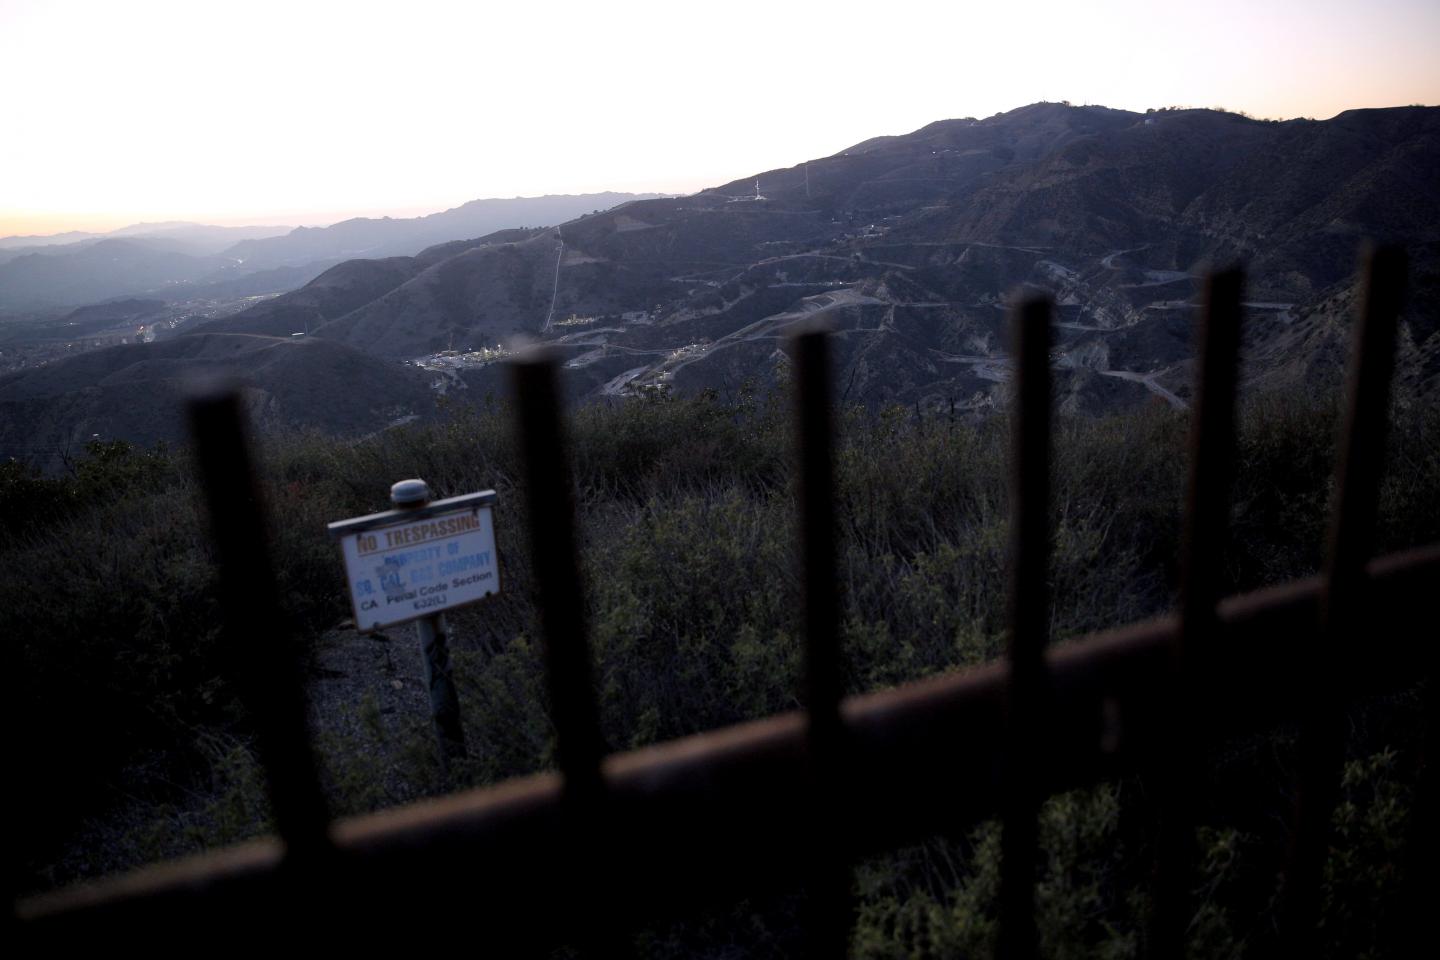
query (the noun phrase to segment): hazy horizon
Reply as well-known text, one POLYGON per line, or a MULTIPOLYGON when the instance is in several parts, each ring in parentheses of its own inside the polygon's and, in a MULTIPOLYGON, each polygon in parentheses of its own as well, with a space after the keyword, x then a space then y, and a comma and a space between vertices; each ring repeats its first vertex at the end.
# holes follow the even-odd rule
POLYGON ((1417 0, 1383 0, 1361 11, 1347 4, 1285 1, 1262 8, 1221 0, 1199 14, 1126 0, 1100 5, 1019 2, 1000 9, 942 9, 903 0, 883 9, 843 1, 818 10, 749 2, 681 10, 652 2, 602 7, 561 3, 534 10, 491 10, 449 3, 316 2, 294 7, 266 0, 235 10, 167 0, 118 5, 85 0, 0 0, 0 87, 9 90, 6 151, 0 155, 0 236, 106 231, 138 222, 180 220, 221 225, 318 225, 357 216, 416 216, 482 198, 610 191, 684 193, 832 153, 872 137, 905 133, 940 119, 991 115, 1044 99, 1139 110, 1170 105, 1215 106, 1263 117, 1324 119, 1349 109, 1440 102, 1440 5, 1417 0))
MULTIPOLYGON (((49 237, 67 233, 103 234, 129 227, 150 224, 188 223, 220 227, 251 227, 322 228, 347 220, 360 218, 377 219, 407 219, 423 217, 453 209, 471 201, 534 199, 562 194, 553 191, 548 194, 538 194, 528 197, 472 197, 442 206, 400 207, 381 210, 363 209, 310 213, 292 216, 259 214, 233 217, 148 217, 142 220, 95 220, 96 226, 75 225, 53 230, 0 233, 0 240, 31 236, 49 237)), ((636 191, 626 193, 677 193, 681 191, 636 191)), ((601 190, 592 193, 619 192, 601 190)), ((0 230, 4 221, 0 219, 0 230)))

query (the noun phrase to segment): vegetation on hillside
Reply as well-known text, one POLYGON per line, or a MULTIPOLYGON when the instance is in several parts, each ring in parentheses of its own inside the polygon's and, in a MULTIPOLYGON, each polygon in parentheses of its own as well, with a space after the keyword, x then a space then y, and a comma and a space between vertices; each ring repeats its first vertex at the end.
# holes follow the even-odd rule
MULTIPOLYGON (((267 828, 263 793, 228 665, 246 651, 221 649, 216 626, 216 584, 200 499, 186 453, 97 442, 61 476, 47 477, 11 460, 0 471, 0 627, 13 643, 9 703, 27 727, 20 751, 21 813, 28 821, 19 887, 32 890, 249 836, 267 828)), ((790 417, 784 398, 741 392, 735 399, 658 397, 576 410, 570 427, 602 724, 611 749, 634 747, 796 707, 800 655, 790 417)), ((319 738, 332 805, 344 814, 549 767, 552 753, 512 411, 492 402, 353 444, 299 434, 266 442, 263 480, 283 601, 297 640, 317 662, 349 614, 339 557, 324 523, 383 508, 391 481, 421 475, 440 496, 493 487, 504 593, 452 616, 455 667, 472 761, 444 779, 432 758, 426 717, 385 717, 367 697, 348 707, 377 750, 335 734, 319 738)), ((1002 647, 1008 422, 925 418, 894 408, 842 412, 837 466, 844 649, 850 690, 865 691, 993 659, 1002 647)), ((1188 420, 1160 404, 1129 416, 1060 420, 1055 445, 1052 633, 1057 641, 1163 611, 1173 603, 1188 420)), ((1267 395, 1245 407, 1225 582, 1236 592, 1315 571, 1320 563, 1336 417, 1333 397, 1267 395)), ((1122 781, 1052 799, 1044 815, 1047 860, 1038 897, 1052 956, 1135 956, 1147 906, 1147 836, 1137 784, 1122 781)), ((993 942, 997 832, 987 823, 966 837, 938 840, 858 867, 857 956, 967 956, 993 942)), ((1338 950, 1383 948, 1376 910, 1394 883, 1394 847, 1404 830, 1414 745, 1401 737, 1413 692, 1365 708, 1393 718, 1358 725, 1330 887, 1338 950)), ((1196 943, 1203 955, 1238 956, 1262 942, 1279 846, 1275 823, 1216 801, 1216 820, 1203 826, 1206 857, 1196 943)), ((1381 550, 1440 540, 1440 413, 1429 407, 1397 410, 1381 504, 1381 550)), ((1265 811, 1283 807, 1284 731, 1261 742, 1224 745, 1214 758, 1219 787, 1265 811)), ((636 944, 652 955, 703 951, 704 927, 646 933, 636 944)), ((784 948, 784 908, 772 929, 745 935, 755 954, 784 948)))

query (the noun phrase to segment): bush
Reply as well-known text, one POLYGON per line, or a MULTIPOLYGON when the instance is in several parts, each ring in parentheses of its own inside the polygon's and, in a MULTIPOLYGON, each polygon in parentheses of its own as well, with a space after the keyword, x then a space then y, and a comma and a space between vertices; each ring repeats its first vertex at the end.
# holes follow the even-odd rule
MULTIPOLYGON (((185 454, 98 443, 60 477, 44 477, 14 461, 0 466, 4 564, 27 575, 0 581, 0 629, 17 640, 10 703, 33 723, 20 757, 23 782, 48 785, 31 799, 21 886, 29 888, 262 830, 265 810, 248 756, 249 725, 229 683, 231 657, 216 636, 216 585, 202 510, 185 454), (80 818, 112 822, 110 854, 60 866, 67 835, 80 818), (133 819, 150 809, 153 831, 133 819)), ((800 625, 789 411, 782 399, 743 392, 735 399, 661 396, 577 410, 570 423, 582 557, 604 735, 613 749, 632 748, 797 706, 800 625)), ((334 808, 356 813, 463 784, 491 783, 554 763, 513 416, 505 404, 454 405, 445 420, 350 443, 300 433, 266 442, 262 478, 284 608, 298 641, 311 651, 350 613, 340 564, 324 523, 384 507, 392 480, 423 475, 440 496, 493 487, 504 593, 452 616, 454 666, 472 758, 447 780, 435 768, 424 718, 389 728, 362 699, 353 708, 367 745, 333 736, 319 744, 334 808), (380 789, 381 776, 404 778, 405 790, 380 789)), ((836 466, 844 654, 850 691, 865 691, 990 660, 1003 648, 1007 506, 1007 421, 922 420, 897 408, 841 412, 836 466)), ((1057 640, 1167 611, 1174 598, 1188 419, 1165 408, 1133 415, 1059 422, 1055 439, 1051 632, 1057 640)), ((1330 486, 1335 404, 1325 397, 1261 396, 1242 411, 1227 583, 1238 591, 1312 572, 1319 566, 1330 486)), ((1052 800, 1045 817, 1050 856, 1041 904, 1054 955, 1123 956, 1136 952, 1145 904, 1135 891, 1144 838, 1124 822, 1125 792, 1114 786, 1052 800)), ((982 827, 962 843, 898 854, 860 872, 859 956, 950 955, 984 949, 993 937, 993 827, 982 827)), ((1379 525, 1384 550, 1440 538, 1440 416, 1412 408, 1397 414, 1379 525)), ((1241 886, 1231 860, 1255 835, 1219 821, 1208 826, 1210 895, 1196 921, 1218 955, 1247 940, 1229 891, 1241 886)), ((1395 818, 1379 798, 1352 819, 1378 837, 1395 818)), ((1379 864, 1387 841, 1366 839, 1356 847, 1364 863, 1379 864)), ((1359 866, 1334 882, 1367 877, 1359 866)))

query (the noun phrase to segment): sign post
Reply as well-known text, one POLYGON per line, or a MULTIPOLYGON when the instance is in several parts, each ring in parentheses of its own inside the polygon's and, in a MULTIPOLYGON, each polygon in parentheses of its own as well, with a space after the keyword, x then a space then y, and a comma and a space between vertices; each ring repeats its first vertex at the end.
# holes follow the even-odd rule
POLYGON ((448 772, 451 760, 466 756, 466 746, 451 669, 443 610, 470 603, 499 591, 499 570, 495 551, 492 510, 495 494, 492 490, 432 502, 428 485, 418 478, 394 483, 390 496, 397 509, 329 524, 329 533, 340 541, 358 631, 366 633, 415 620, 423 653, 432 720, 440 749, 442 767, 448 772))

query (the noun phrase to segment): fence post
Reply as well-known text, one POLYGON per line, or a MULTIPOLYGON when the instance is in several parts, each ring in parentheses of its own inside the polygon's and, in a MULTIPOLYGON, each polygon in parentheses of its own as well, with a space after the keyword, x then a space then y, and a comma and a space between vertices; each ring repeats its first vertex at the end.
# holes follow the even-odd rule
POLYGON ((1001 854, 999 955, 1006 960, 1034 957, 1037 950, 1034 891, 1038 854, 1038 817, 1041 799, 1039 783, 1044 765, 1044 731, 1049 698, 1049 681, 1044 655, 1048 629, 1047 572, 1050 540, 1049 499, 1051 392, 1049 363, 1051 304, 1047 297, 1031 297, 1019 302, 1011 317, 1014 388, 1010 473, 1010 555, 1008 672, 1005 761, 1002 776, 1002 850, 1001 854))
POLYGON ((1317 945, 1321 882, 1329 844, 1330 822, 1338 796, 1344 758, 1343 701, 1338 673, 1344 644, 1356 634, 1365 610, 1368 585, 1365 567, 1372 553, 1387 432, 1390 387, 1393 370, 1397 321, 1406 282, 1406 256, 1398 247, 1382 246, 1366 252, 1364 268, 1364 293, 1354 328, 1347 384, 1345 420, 1339 436, 1330 529, 1319 601, 1318 637, 1314 654, 1298 666, 1305 692, 1299 744, 1297 806, 1294 835, 1283 881, 1282 929, 1302 953, 1317 945))
POLYGON ((1206 283, 1205 299, 1197 330, 1195 395, 1190 437, 1190 464, 1182 544, 1179 628, 1172 646, 1168 712, 1174 739, 1164 746, 1159 766, 1160 809, 1155 878, 1155 903, 1146 955, 1157 958, 1181 957, 1189 918, 1189 891, 1195 863, 1195 804, 1201 778, 1197 763, 1203 738, 1194 718, 1199 709, 1198 684, 1204 673, 1223 585, 1220 573, 1229 520, 1229 504, 1235 457, 1235 398, 1244 275, 1239 268, 1212 273, 1206 283))
POLYGON ((224 643, 235 666, 240 693, 255 723, 258 749, 266 773, 275 822, 289 856, 313 856, 330 850, 327 806, 320 785, 309 735, 297 647, 285 624, 265 536, 267 526, 248 446, 239 390, 220 382, 195 389, 189 403, 190 427, 217 554, 224 643))
POLYGON ((850 865, 844 842, 845 799, 850 795, 840 784, 846 737, 839 709, 843 688, 840 651, 839 606, 836 571, 833 444, 830 361, 826 331, 815 329, 798 334, 792 342, 796 375, 796 414, 804 587, 807 744, 811 770, 808 803, 813 814, 808 856, 810 860, 805 923, 810 957, 845 957, 852 914, 850 865))
POLYGON ((556 362, 551 351, 536 346, 510 364, 518 405, 518 438, 521 449, 535 575, 558 763, 562 777, 561 818, 557 841, 565 874, 556 878, 555 901, 573 912, 564 918, 577 933, 576 945, 583 955, 614 956, 630 952, 614 921, 614 904, 631 884, 626 856, 614 849, 608 794, 601 766, 605 750, 593 680, 576 537, 572 479, 565 448, 556 362))
MULTIPOLYGON (((425 679, 428 692, 432 722, 437 739, 442 770, 448 776, 452 761, 467 757, 467 749, 457 694, 454 684, 448 647, 446 626, 442 614, 433 614, 416 621, 423 658, 425 679)), ((398 480, 391 488, 391 501, 399 509, 419 509, 431 501, 431 490, 423 479, 398 480)))
POLYGON ((592 679, 575 532, 571 474, 565 454, 554 359, 539 347, 511 364, 516 391, 534 564, 547 657, 547 671, 556 730, 558 759, 567 795, 589 799, 602 792, 600 765, 604 749, 592 679))

